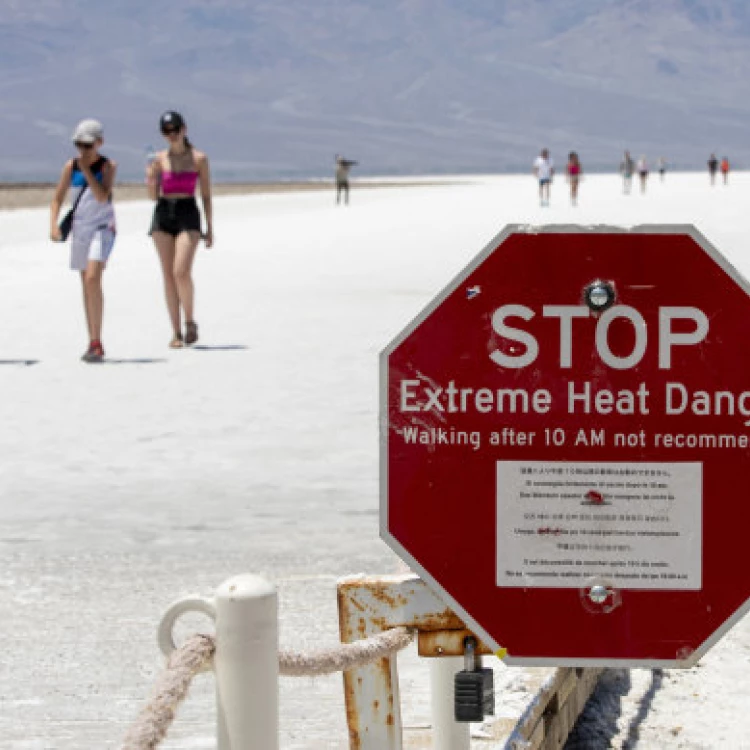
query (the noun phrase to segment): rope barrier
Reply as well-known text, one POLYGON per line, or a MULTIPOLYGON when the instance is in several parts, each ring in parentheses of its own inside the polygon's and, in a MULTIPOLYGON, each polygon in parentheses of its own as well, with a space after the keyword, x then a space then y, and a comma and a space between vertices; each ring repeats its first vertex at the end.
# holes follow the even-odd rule
POLYGON ((281 675, 290 676, 317 676, 350 669, 368 664, 398 652, 410 644, 414 636, 411 631, 403 627, 397 627, 350 644, 340 644, 338 647, 310 655, 282 651, 279 655, 279 670, 281 675))
POLYGON ((192 679, 211 659, 215 650, 215 641, 212 636, 202 635, 194 635, 172 653, 168 660, 166 669, 155 683, 151 698, 129 730, 122 745, 122 750, 154 750, 166 736, 168 730, 174 718, 177 707, 185 699, 192 679))
MULTIPOLYGON (((150 700, 140 713, 128 732, 122 746, 122 750, 155 750, 165 737, 169 728, 175 717, 176 709, 186 696, 193 677, 212 660, 216 645, 213 635, 194 635, 172 653, 168 660, 166 669, 155 683, 150 700)), ((317 676, 347 670, 370 663, 394 654, 409 645, 415 634, 405 627, 398 627, 350 644, 345 644, 313 654, 307 654, 285 651, 279 652, 279 673, 286 676, 317 676)))

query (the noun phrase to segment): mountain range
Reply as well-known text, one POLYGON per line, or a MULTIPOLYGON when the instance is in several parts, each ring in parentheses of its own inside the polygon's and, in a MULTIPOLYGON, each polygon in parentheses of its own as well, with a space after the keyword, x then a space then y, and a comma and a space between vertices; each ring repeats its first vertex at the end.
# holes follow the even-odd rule
POLYGON ((106 152, 121 163, 121 178, 141 178, 147 144, 161 145, 157 117, 168 108, 184 114, 193 141, 210 155, 215 177, 238 180, 330 176, 336 152, 359 161, 358 174, 409 174, 526 171, 541 147, 548 146, 558 161, 577 149, 587 170, 615 169, 625 148, 654 160, 663 154, 674 168, 703 168, 710 152, 728 156, 735 166, 750 165, 750 142, 745 133, 750 115, 750 4, 744 0, 315 0, 252 1, 230 0, 110 0, 104 4, 73 0, 0 0, 0 180, 52 180, 71 151, 70 134, 78 118, 97 117, 105 123, 106 152))

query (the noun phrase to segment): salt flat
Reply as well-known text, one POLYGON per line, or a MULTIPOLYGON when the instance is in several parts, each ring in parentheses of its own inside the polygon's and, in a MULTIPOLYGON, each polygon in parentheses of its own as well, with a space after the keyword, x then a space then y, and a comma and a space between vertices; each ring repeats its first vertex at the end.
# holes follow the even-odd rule
MULTIPOLYGON (((167 349, 170 336, 156 257, 146 234, 151 205, 139 201, 118 206, 119 239, 106 277, 104 343, 110 361, 98 367, 80 363, 85 341, 79 281, 67 268, 67 247, 46 242, 48 214, 38 209, 0 213, 0 457, 0 620, 6 649, 0 664, 0 746, 18 750, 116 748, 161 666, 154 635, 160 615, 173 599, 194 592, 209 594, 223 579, 240 572, 262 573, 279 585, 282 647, 311 648, 333 644, 337 637, 334 582, 342 574, 394 572, 398 561, 378 538, 378 353, 485 244, 508 223, 694 223, 746 276, 750 275, 747 206, 750 175, 739 173, 728 187, 710 187, 704 174, 669 174, 663 185, 653 179, 646 194, 623 196, 616 176, 592 175, 582 183, 579 207, 570 207, 562 180, 554 184, 551 208, 539 208, 531 176, 452 178, 444 184, 353 192, 350 207, 335 207, 331 192, 217 198, 215 248, 199 252, 195 270, 200 346, 183 352, 167 349)), ((623 747, 636 729, 645 748, 749 747, 750 721, 734 699, 750 686, 750 625, 747 620, 690 672, 668 672, 652 692, 652 673, 638 670, 606 694, 617 699, 620 721, 603 727, 602 747, 623 747), (652 710, 641 716, 636 708, 645 695, 652 710)), ((340 677, 282 681, 282 749, 287 750, 347 747, 340 677)), ((165 748, 209 748, 214 745, 211 677, 201 676, 179 716, 165 748)), ((410 727, 428 722, 426 670, 407 654, 403 669, 404 717, 410 727)), ((511 685, 519 670, 508 670, 511 685)))

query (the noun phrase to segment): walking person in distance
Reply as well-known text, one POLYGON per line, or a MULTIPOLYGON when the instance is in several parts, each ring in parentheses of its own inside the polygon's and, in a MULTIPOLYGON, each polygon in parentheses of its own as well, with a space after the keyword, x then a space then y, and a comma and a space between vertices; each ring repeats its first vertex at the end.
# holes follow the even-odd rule
POLYGON ((571 204, 576 207, 577 201, 579 184, 582 174, 582 168, 578 154, 574 151, 569 154, 568 162, 566 168, 567 179, 569 183, 570 187, 571 204))
POLYGON ((534 162, 532 170, 535 177, 537 178, 539 186, 539 197, 541 206, 549 206, 550 202, 550 188, 554 172, 554 162, 549 153, 548 148, 543 148, 534 162))
POLYGON ((712 153, 709 158, 707 163, 709 174, 710 184, 713 186, 715 183, 716 174, 719 166, 719 162, 716 156, 712 153))
POLYGON ((721 161, 720 166, 720 170, 722 175, 722 179, 724 186, 728 185, 728 181, 730 166, 728 158, 724 156, 721 161))
POLYGON ((114 246, 116 232, 112 193, 117 164, 98 152, 103 143, 103 127, 97 120, 87 119, 79 122, 71 136, 79 155, 65 163, 50 206, 50 239, 57 242, 64 241, 69 231, 71 243, 70 267, 80 273, 83 287, 84 309, 89 340, 89 345, 81 360, 91 363, 102 361, 105 354, 102 343, 103 298, 102 275, 114 246), (70 189, 73 207, 61 225, 58 225, 58 217, 66 192, 70 189))
POLYGON ((657 169, 660 176, 660 181, 664 182, 667 165, 666 157, 660 156, 657 161, 657 169))
POLYGON ((636 170, 639 176, 640 190, 642 194, 646 192, 646 188, 649 171, 649 167, 645 155, 642 155, 639 159, 636 165, 636 170))
POLYGON ((635 164, 631 156, 629 151, 626 150, 620 165, 620 170, 623 180, 623 193, 627 195, 631 193, 632 177, 635 170, 635 164))
POLYGON ((192 277, 193 262, 200 239, 204 239, 205 247, 210 248, 213 243, 213 222, 209 162, 206 154, 194 148, 188 138, 185 121, 179 113, 169 110, 161 116, 159 124, 161 132, 168 144, 168 148, 157 153, 147 168, 146 177, 149 195, 156 203, 149 233, 158 252, 164 279, 165 293, 168 312, 173 331, 170 348, 178 348, 193 344, 198 340, 198 327, 194 315, 194 285, 192 277), (201 234, 201 217, 194 191, 199 184, 206 224, 206 232, 201 234), (181 325, 183 315, 185 323, 184 336, 181 325))

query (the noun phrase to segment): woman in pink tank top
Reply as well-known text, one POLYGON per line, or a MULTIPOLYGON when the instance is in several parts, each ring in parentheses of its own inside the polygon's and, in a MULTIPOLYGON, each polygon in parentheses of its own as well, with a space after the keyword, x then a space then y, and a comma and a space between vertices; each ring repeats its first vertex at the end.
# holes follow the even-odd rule
POLYGON ((198 339, 198 327, 194 317, 194 286, 192 278, 192 266, 199 241, 203 237, 206 248, 211 248, 213 240, 211 190, 209 164, 206 155, 193 147, 186 135, 186 126, 181 114, 169 110, 160 117, 160 130, 169 143, 168 149, 158 153, 148 166, 146 176, 149 195, 156 203, 149 233, 158 252, 164 277, 166 301, 173 332, 170 348, 178 348, 195 343, 198 339), (199 184, 206 225, 206 231, 201 233, 201 216, 194 194, 199 184), (183 336, 181 322, 184 315, 185 329, 183 336))
POLYGON ((579 157, 577 152, 570 152, 568 161, 566 168, 567 179, 569 183, 570 187, 571 203, 573 206, 577 205, 578 189, 582 173, 582 169, 579 157))

